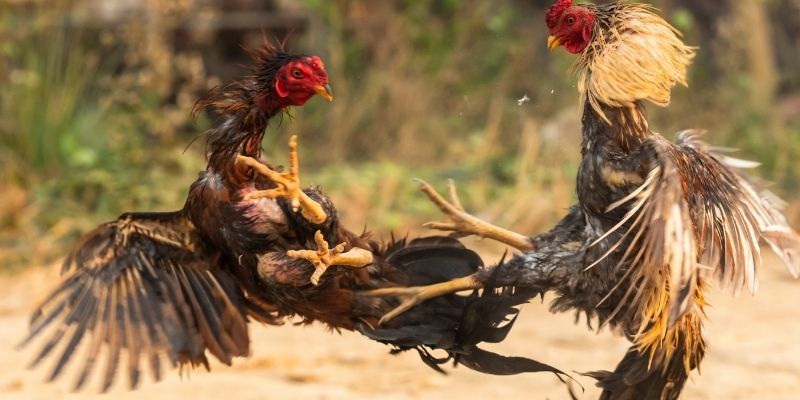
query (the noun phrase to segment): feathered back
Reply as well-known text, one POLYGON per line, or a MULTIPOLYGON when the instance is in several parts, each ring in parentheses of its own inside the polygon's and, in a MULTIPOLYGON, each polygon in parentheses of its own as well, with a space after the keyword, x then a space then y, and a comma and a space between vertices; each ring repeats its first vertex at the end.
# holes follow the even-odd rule
POLYGON ((670 89, 677 84, 687 85, 686 75, 688 67, 694 58, 696 48, 684 44, 678 31, 662 18, 654 13, 651 6, 643 4, 627 4, 615 3, 603 6, 586 5, 597 15, 593 40, 583 53, 577 65, 581 75, 579 88, 595 111, 610 123, 600 107, 600 103, 615 107, 632 107, 636 101, 647 100, 659 106, 667 106, 670 102, 670 89))

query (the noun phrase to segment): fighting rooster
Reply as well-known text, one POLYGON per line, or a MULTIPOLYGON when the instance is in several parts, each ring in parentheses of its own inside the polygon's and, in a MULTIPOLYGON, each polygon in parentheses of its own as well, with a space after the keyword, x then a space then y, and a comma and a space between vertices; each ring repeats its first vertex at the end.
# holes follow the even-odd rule
POLYGON ((327 74, 320 57, 288 54, 268 43, 255 53, 253 74, 216 91, 197 105, 196 112, 209 107, 220 115, 220 124, 208 132, 208 167, 191 186, 185 205, 180 211, 157 213, 127 213, 85 235, 64 262, 65 278, 36 310, 23 346, 53 326, 52 333, 34 359, 34 366, 61 349, 49 378, 57 378, 83 341, 86 352, 74 388, 84 387, 100 354, 105 352, 106 363, 102 371, 102 390, 110 388, 126 350, 126 372, 132 388, 139 384, 143 360, 156 380, 160 380, 165 359, 171 367, 208 365, 207 352, 225 364, 249 353, 248 320, 279 325, 285 316, 298 316, 306 322, 319 320, 334 329, 360 330, 400 350, 417 349, 426 363, 437 368, 442 361, 431 356, 427 349, 443 348, 472 368, 491 373, 513 373, 553 369, 529 360, 502 357, 476 348, 482 340, 501 341, 510 326, 502 325, 517 311, 512 307, 526 299, 513 294, 446 296, 376 330, 378 319, 397 303, 360 294, 372 288, 427 285, 474 273, 483 265, 480 257, 450 238, 400 240, 381 247, 343 228, 329 199, 316 189, 300 190, 296 139, 291 140, 289 172, 277 172, 261 161, 261 140, 270 119, 290 106, 301 106, 315 95, 332 100, 327 74), (491 304, 491 317, 466 319, 491 304))
MULTIPOLYGON (((759 240, 763 239, 783 260, 795 277, 800 273, 800 238, 785 222, 777 197, 759 188, 739 170, 755 163, 734 159, 703 144, 697 131, 681 132, 675 144, 649 129, 644 102, 668 106, 673 85, 686 83, 686 71, 696 51, 683 43, 678 32, 646 5, 618 3, 602 6, 573 4, 571 0, 560 0, 546 12, 550 50, 562 45, 570 52, 579 54, 580 90, 584 97, 582 158, 577 181, 578 203, 561 223, 546 234, 530 237, 503 230, 471 216, 462 210, 452 185, 450 202, 423 183, 423 189, 451 219, 448 223, 432 223, 430 227, 498 239, 525 252, 511 260, 495 278, 497 284, 556 292, 554 311, 577 310, 621 330, 634 344, 614 372, 591 372, 604 390, 602 399, 677 399, 691 370, 698 368, 707 347, 701 332, 706 288, 714 281, 737 292, 745 287, 754 292, 757 286, 756 272, 761 263, 759 240)), ((483 286, 487 275, 483 272, 426 288, 377 291, 375 295, 396 295, 404 299, 402 306, 383 318, 387 321, 431 296, 483 286)))

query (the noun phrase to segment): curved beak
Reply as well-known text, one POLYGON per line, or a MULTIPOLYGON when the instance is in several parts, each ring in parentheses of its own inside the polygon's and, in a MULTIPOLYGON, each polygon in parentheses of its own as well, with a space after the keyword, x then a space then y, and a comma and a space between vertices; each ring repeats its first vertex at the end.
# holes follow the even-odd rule
POLYGON ((333 96, 331 88, 329 84, 325 84, 327 85, 318 85, 314 87, 315 92, 326 100, 328 101, 332 101, 333 100, 333 96))
POLYGON ((558 38, 556 36, 550 35, 547 41, 548 49, 552 51, 553 50, 561 46, 562 44, 558 38))

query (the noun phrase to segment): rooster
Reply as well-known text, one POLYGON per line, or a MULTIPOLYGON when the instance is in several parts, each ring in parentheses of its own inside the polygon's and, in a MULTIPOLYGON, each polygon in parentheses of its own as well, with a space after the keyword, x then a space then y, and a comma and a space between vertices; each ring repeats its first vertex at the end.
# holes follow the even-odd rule
POLYGON ((444 361, 431 356, 429 349, 443 349, 467 366, 483 372, 505 374, 554 369, 528 359, 503 357, 477 348, 480 341, 501 341, 509 328, 508 319, 517 313, 514 306, 528 299, 511 293, 443 297, 388 325, 376 329, 379 318, 397 304, 392 299, 381 299, 361 294, 369 289, 427 285, 474 273, 483 266, 479 256, 452 239, 438 237, 396 241, 380 246, 344 228, 331 201, 317 189, 300 190, 296 138, 291 139, 289 172, 279 173, 260 160, 262 139, 270 119, 291 106, 302 106, 315 95, 332 100, 327 74, 320 57, 290 54, 267 42, 264 47, 254 52, 253 74, 215 91, 196 105, 195 112, 209 107, 220 115, 220 123, 208 132, 208 167, 191 186, 184 208, 174 212, 126 213, 86 234, 67 257, 62 270, 66 277, 35 310, 24 346, 53 326, 52 332, 32 362, 35 366, 61 348, 48 379, 58 378, 83 341, 86 353, 73 388, 83 388, 103 352, 106 360, 101 379, 103 392, 112 385, 124 350, 127 355, 125 369, 131 388, 138 386, 144 361, 156 382, 161 378, 164 360, 172 367, 208 365, 208 353, 226 365, 250 353, 249 320, 276 325, 289 316, 299 316, 304 322, 321 321, 333 329, 357 330, 401 350, 417 349, 425 362, 436 369, 444 361), (470 318, 492 304, 490 317, 470 318))
MULTIPOLYGON (((582 122, 583 126, 582 158, 577 181, 579 204, 551 231, 533 238, 493 226, 464 212, 452 186, 449 202, 423 182, 423 189, 451 220, 428 225, 432 228, 482 236, 501 241, 525 252, 510 261, 496 279, 495 284, 557 293, 553 311, 577 310, 619 330, 634 343, 615 371, 590 372, 603 390, 602 399, 677 399, 691 371, 699 366, 707 348, 702 328, 707 287, 715 281, 738 292, 746 287, 753 293, 757 286, 756 272, 761 263, 759 242, 761 238, 779 255, 795 277, 800 273, 800 240, 780 212, 781 203, 773 194, 761 189, 740 170, 756 164, 738 160, 702 143, 699 131, 681 131, 675 144, 649 129, 644 102, 668 106, 672 87, 686 83, 686 72, 696 50, 684 44, 678 32, 645 4, 574 5, 571 0, 558 0, 546 13, 550 50, 561 46, 578 55, 579 89, 585 99, 582 122)), ((385 322, 431 297, 455 291, 483 287, 488 274, 481 272, 452 281, 422 288, 375 292, 379 296, 399 296, 404 303, 383 318, 385 322)))

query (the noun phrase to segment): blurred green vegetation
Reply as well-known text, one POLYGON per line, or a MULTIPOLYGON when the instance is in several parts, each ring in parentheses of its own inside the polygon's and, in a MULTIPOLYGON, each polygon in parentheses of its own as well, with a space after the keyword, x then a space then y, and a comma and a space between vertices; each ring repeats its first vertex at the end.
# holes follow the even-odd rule
MULTIPOLYGON (((289 36, 292 48, 324 56, 337 99, 330 104, 314 100, 273 128, 265 140, 266 158, 285 162, 288 134, 300 133, 304 183, 318 184, 335 199, 347 223, 356 229, 365 224, 378 233, 403 232, 437 216, 435 209, 417 192, 412 177, 424 178, 443 189, 447 178, 456 179, 466 206, 485 218, 521 231, 536 232, 553 223, 573 201, 580 138, 579 101, 570 67, 575 57, 563 52, 547 53, 542 13, 551 1, 403 0, 306 0, 259 2, 267 12, 305 15, 308 24, 289 36)), ((219 2, 204 0, 151 0, 136 2, 138 10, 111 24, 93 15, 93 7, 107 0, 20 1, 0 3, 0 269, 45 264, 58 259, 82 232, 123 212, 133 210, 167 210, 181 207, 189 185, 204 166, 202 136, 190 146, 210 121, 192 122, 188 114, 192 104, 204 91, 231 76, 213 76, 205 48, 245 53, 223 36, 205 32, 189 35, 182 31, 202 16, 225 11, 219 2)), ((797 7, 791 0, 720 2, 725 12, 712 16, 690 0, 653 0, 701 51, 688 88, 676 89, 670 109, 650 108, 654 128, 664 133, 701 126, 709 129, 708 142, 741 148, 741 157, 756 159, 764 164, 759 174, 776 183, 775 190, 790 201, 790 217, 797 223, 800 168, 795 161, 800 151, 800 41, 791 33, 800 30, 800 22, 787 15, 784 7, 797 7)), ((262 32, 256 28, 246 35, 257 44, 262 32)))

